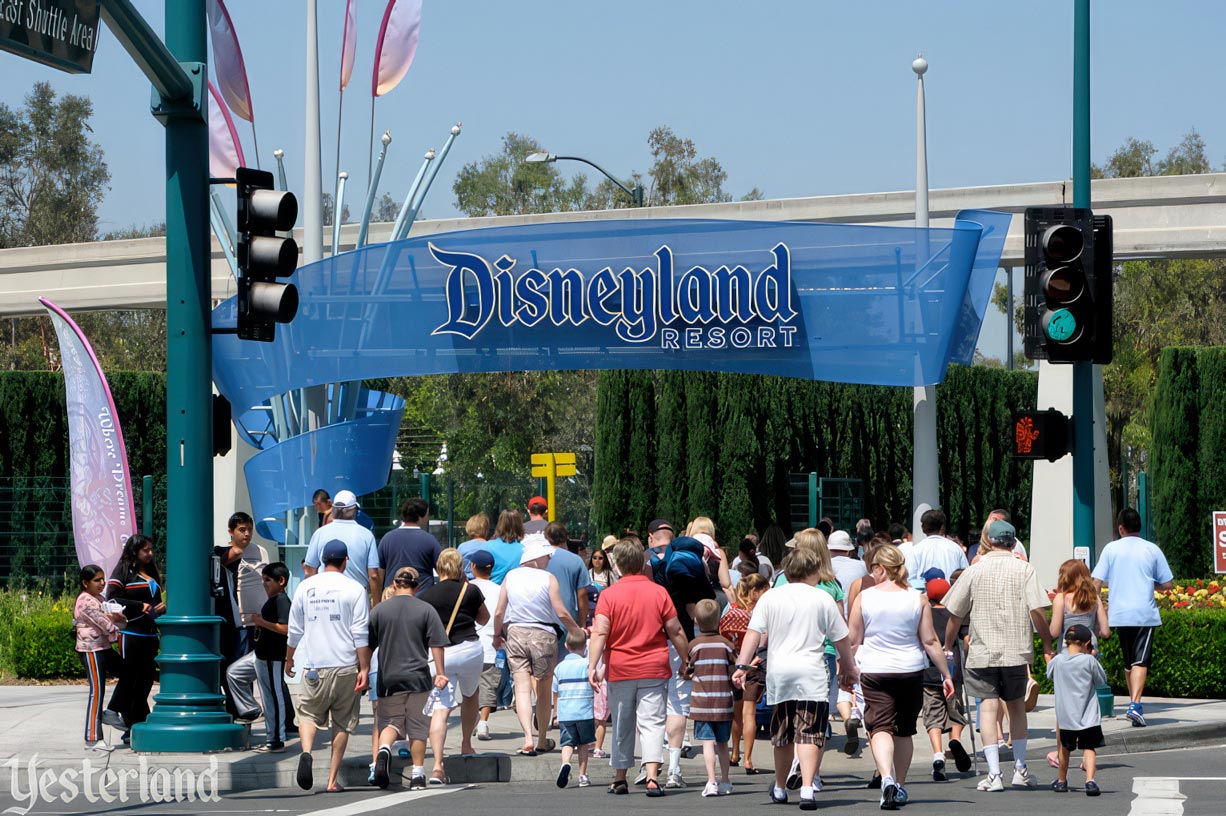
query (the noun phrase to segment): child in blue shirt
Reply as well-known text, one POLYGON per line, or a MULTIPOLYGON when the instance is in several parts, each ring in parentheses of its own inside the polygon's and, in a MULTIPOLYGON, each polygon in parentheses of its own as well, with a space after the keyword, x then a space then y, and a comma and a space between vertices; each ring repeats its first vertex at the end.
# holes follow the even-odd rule
POLYGON ((595 742, 594 691, 589 682, 586 652, 587 638, 583 630, 572 630, 567 636, 565 643, 568 654, 555 668, 552 688, 557 697, 557 713, 561 736, 561 752, 562 764, 555 783, 560 788, 565 788, 569 782, 572 755, 577 749, 579 760, 578 787, 587 787, 591 784, 586 772, 590 746, 595 742))

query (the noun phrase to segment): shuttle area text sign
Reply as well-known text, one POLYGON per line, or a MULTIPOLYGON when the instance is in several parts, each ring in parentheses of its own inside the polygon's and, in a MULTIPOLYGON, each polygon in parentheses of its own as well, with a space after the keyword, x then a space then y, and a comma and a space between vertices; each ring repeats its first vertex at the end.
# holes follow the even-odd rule
POLYGON ((0 49, 10 52, 70 73, 90 73, 100 34, 99 3, 92 0, 0 0, 0 49))

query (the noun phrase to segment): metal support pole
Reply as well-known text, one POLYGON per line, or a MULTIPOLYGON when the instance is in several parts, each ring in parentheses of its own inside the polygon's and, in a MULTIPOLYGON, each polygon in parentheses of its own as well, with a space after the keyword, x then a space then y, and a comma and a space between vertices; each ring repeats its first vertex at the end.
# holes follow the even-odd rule
POLYGON ((322 198, 322 166, 320 132, 318 51, 318 25, 317 0, 307 0, 306 39, 305 147, 305 162, 303 206, 303 263, 308 264, 322 259, 323 251, 322 198))
POLYGON ((1138 474, 1138 497, 1137 502, 1142 523, 1142 537, 1148 540, 1152 540, 1151 530, 1150 507, 1147 471, 1140 471, 1138 474))
POLYGON ((1006 369, 1010 371, 1014 370, 1014 337, 1016 330, 1014 322, 1014 291, 1013 268, 1005 267, 1006 279, 1007 298, 1006 321, 1007 347, 1006 369))
MULTIPOLYGON (((911 528, 914 542, 924 538, 920 522, 923 513, 939 505, 939 487, 936 390, 935 386, 916 386, 913 391, 913 516, 911 528)), ((926 150, 925 98, 923 76, 929 67, 927 62, 920 54, 911 65, 917 77, 916 136, 917 141, 916 168, 917 175, 915 196, 916 258, 917 268, 929 260, 927 232, 929 226, 928 185, 926 150)))
POLYGON ((154 506, 153 487, 154 482, 152 475, 145 475, 142 479, 142 510, 141 531, 143 535, 152 538, 153 534, 153 511, 154 506))
MULTIPOLYGON (((1073 547, 1089 547, 1091 567, 1095 560, 1094 523, 1095 484, 1094 461, 1094 370, 1091 362, 1073 363, 1073 413, 1074 435, 1073 470, 1073 547)), ((1091 208, 1090 181, 1090 0, 1076 0, 1074 25, 1073 166, 1074 207, 1091 208)))
MULTIPOLYGON (((246 730, 229 719, 219 689, 219 617, 212 614, 208 572, 213 504, 212 462, 210 293, 209 286, 210 241, 209 236, 208 131, 204 116, 172 116, 166 119, 167 409, 167 536, 164 544, 167 556, 168 614, 161 616, 160 691, 148 720, 132 727, 131 748, 144 752, 201 752, 240 748, 246 742, 246 730)), ((165 0, 166 44, 180 63, 207 61, 205 0, 165 0)))

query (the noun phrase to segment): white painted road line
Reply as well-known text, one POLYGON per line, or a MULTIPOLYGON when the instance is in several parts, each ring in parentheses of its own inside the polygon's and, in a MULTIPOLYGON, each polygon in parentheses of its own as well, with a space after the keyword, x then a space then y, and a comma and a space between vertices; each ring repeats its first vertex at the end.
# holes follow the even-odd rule
POLYGON ((1179 791, 1179 779, 1166 777, 1138 777, 1133 780, 1133 792, 1136 796, 1129 812, 1129 816, 1183 816, 1183 803, 1187 798, 1179 791))
POLYGON ((407 791, 383 796, 379 796, 331 808, 301 814, 301 816, 351 816, 378 811, 394 806, 417 801, 435 796, 459 792, 469 786, 456 786, 423 791, 407 791))

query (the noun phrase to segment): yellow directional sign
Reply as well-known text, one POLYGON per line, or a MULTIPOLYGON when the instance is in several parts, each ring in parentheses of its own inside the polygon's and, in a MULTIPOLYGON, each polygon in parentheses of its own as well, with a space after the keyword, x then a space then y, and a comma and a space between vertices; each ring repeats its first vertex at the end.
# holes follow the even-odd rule
POLYGON ((574 452, 563 452, 561 453, 539 453, 531 455, 531 475, 536 478, 544 478, 546 482, 546 500, 548 504, 547 517, 550 522, 556 520, 555 494, 556 477, 576 476, 576 458, 574 452))

